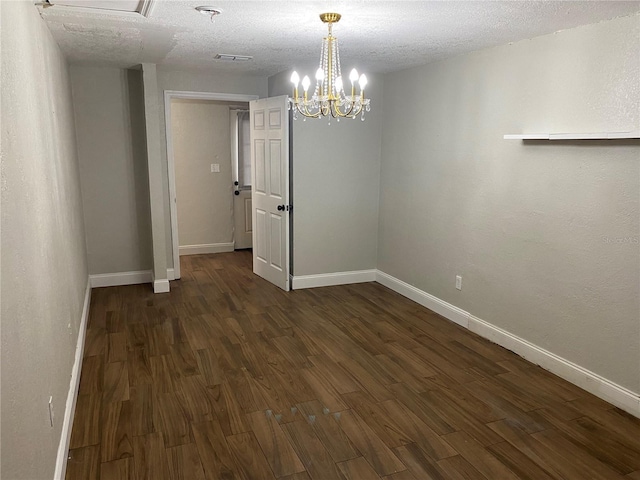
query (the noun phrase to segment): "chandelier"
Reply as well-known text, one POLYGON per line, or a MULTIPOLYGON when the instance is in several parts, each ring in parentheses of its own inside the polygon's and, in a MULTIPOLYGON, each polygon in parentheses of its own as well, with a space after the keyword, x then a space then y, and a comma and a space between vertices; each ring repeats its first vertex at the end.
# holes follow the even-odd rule
POLYGON ((370 100, 365 98, 364 93, 367 82, 366 74, 359 75, 355 68, 350 72, 349 79, 351 86, 350 96, 345 91, 341 71, 337 37, 332 36, 332 24, 340 21, 341 15, 337 13, 322 13, 319 18, 328 25, 328 36, 323 38, 320 63, 315 75, 316 85, 313 93, 309 96, 310 78, 305 75, 301 83, 304 95, 299 96, 299 89, 300 78, 296 70, 291 74, 291 81, 294 85, 293 92, 293 97, 289 99, 289 110, 293 109, 293 116, 296 120, 299 112, 304 118, 312 118, 333 117, 338 121, 342 118, 356 118, 359 114, 364 122, 364 113, 370 111, 370 100), (360 88, 356 94, 356 82, 360 88))

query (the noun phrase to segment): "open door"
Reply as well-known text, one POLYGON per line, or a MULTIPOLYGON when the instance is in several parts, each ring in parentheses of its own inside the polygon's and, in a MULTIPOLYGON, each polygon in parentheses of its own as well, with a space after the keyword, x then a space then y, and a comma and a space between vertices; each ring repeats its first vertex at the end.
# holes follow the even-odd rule
POLYGON ((289 246, 290 224, 289 214, 291 207, 289 203, 289 119, 286 96, 250 101, 250 122, 252 183, 253 267, 253 272, 286 291, 290 290, 289 271, 289 246))
POLYGON ((253 248, 252 224, 251 173, 251 147, 250 124, 250 110, 230 110, 230 123, 232 131, 232 170, 234 185, 234 250, 253 248))

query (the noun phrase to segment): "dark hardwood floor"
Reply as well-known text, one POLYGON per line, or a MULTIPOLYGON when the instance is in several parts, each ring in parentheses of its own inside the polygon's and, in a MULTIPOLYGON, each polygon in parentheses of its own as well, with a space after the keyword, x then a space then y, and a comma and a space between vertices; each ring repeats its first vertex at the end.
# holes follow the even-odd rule
POLYGON ((183 280, 171 283, 171 294, 154 295, 148 285, 94 289, 66 479, 186 479, 359 479, 417 480, 426 479, 640 479, 640 421, 599 399, 375 283, 284 292, 252 274, 250 252, 182 257, 183 280))

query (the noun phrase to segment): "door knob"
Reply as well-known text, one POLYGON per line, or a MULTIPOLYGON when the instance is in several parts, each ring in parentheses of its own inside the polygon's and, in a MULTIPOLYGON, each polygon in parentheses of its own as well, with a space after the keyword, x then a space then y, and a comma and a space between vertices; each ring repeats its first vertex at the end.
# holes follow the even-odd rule
POLYGON ((285 205, 278 205, 277 208, 278 211, 284 211, 285 209, 285 205))

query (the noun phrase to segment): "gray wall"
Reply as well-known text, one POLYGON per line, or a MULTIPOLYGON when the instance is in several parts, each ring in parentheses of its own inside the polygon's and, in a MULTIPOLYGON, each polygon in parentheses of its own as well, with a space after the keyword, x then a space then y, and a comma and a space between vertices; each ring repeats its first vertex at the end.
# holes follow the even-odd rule
POLYGON ((90 274, 97 274, 149 270, 152 262, 149 195, 145 138, 144 113, 141 72, 137 70, 73 66, 71 73, 84 212, 87 241, 87 249, 90 274))
POLYGON ((640 393, 640 224, 640 146, 637 141, 525 142, 502 139, 505 133, 626 131, 640 128, 640 57, 638 53, 640 17, 634 16, 583 27, 474 53, 385 76, 378 265, 379 269, 627 388, 640 393), (463 291, 455 290, 455 274, 463 275, 463 291))
POLYGON ((1 149, 2 191, 1 247, 2 251, 1 360, 2 370, 1 453, 2 479, 49 479, 53 477, 87 284, 87 265, 70 84, 66 62, 32 2, 26 0, 21 2, 1 2, 1 74, 2 130, 1 149), (54 406, 54 428, 49 425, 48 400, 51 394, 54 406))
POLYGON ((166 143, 166 130, 164 100, 164 90, 238 94, 249 95, 257 95, 264 98, 267 93, 267 78, 237 75, 221 74, 210 74, 164 69, 159 66, 157 72, 158 80, 159 106, 161 138, 161 156, 163 179, 165 185, 164 200, 164 205, 166 232, 167 263, 169 268, 174 267, 173 259, 170 216, 166 143))
POLYGON ((232 242, 234 230, 230 124, 230 116, 229 105, 224 102, 178 99, 173 99, 171 106, 171 116, 176 184, 179 246, 206 245, 232 242), (215 163, 220 165, 220 172, 212 174, 210 166, 215 163))
MULTIPOLYGON (((303 121, 301 117, 293 122, 293 274, 297 276, 371 269, 376 269, 378 217, 378 202, 380 179, 380 146, 382 118, 382 76, 368 75, 369 81, 367 96, 371 98, 372 110, 367 114, 363 123, 360 119, 328 123, 326 119, 303 121)), ((269 96, 290 94, 290 72, 283 72, 269 79, 269 96)))

